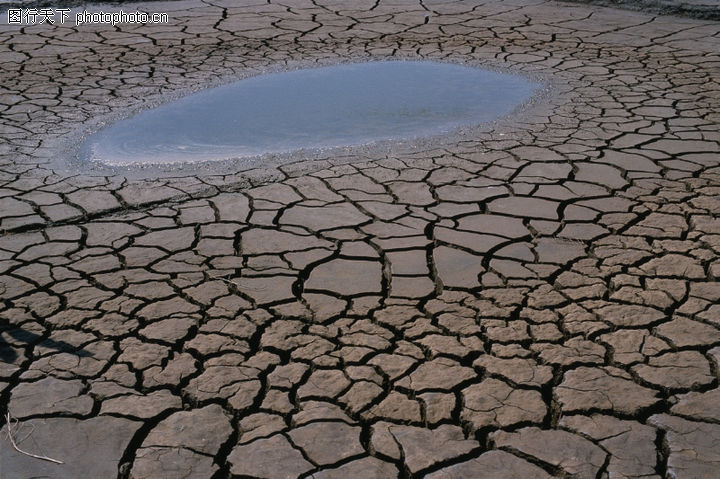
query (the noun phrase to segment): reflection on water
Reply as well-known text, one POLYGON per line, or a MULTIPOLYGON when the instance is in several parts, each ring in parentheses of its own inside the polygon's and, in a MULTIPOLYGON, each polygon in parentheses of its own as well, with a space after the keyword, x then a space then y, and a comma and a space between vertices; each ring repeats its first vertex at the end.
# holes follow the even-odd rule
POLYGON ((351 64, 262 75, 200 92, 118 122, 89 137, 80 150, 80 158, 98 160, 115 165, 138 163, 169 163, 214 160, 286 152, 304 148, 318 148, 357 145, 394 138, 413 138, 449 132, 459 127, 486 122, 508 113, 534 93, 541 85, 521 77, 453 64, 434 62, 390 61, 351 64))

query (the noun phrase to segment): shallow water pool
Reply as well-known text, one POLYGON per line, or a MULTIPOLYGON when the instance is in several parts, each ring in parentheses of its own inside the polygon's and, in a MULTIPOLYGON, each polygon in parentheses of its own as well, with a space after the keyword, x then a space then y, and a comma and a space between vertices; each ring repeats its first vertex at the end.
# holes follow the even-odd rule
POLYGON ((327 148, 358 145, 391 139, 409 139, 448 133, 460 127, 487 122, 507 114, 537 91, 542 85, 522 77, 449 63, 422 61, 385 61, 341 65, 261 75, 199 92, 117 122, 88 137, 80 149, 79 158, 100 161, 109 165, 162 164, 250 157, 271 153, 284 153, 305 148, 327 148))

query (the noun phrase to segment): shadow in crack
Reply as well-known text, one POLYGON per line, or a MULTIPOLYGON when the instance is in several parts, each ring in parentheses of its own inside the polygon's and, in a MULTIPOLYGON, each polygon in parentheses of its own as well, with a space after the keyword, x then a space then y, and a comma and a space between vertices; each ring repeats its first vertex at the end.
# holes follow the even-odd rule
POLYGON ((58 341, 47 338, 41 340, 41 335, 19 328, 8 329, 0 330, 0 362, 10 363, 14 363, 18 358, 17 346, 13 347, 7 342, 6 337, 10 336, 18 342, 23 343, 28 346, 33 345, 56 350, 62 352, 66 352, 81 357, 89 357, 93 355, 90 352, 84 349, 63 341, 58 341))

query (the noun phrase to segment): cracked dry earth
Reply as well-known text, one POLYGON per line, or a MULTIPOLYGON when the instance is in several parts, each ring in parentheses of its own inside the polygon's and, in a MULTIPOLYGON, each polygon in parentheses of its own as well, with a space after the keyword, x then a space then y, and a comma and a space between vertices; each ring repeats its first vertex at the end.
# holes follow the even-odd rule
POLYGON ((14 419, 2 429, 1 477, 106 478, 522 478, 716 478, 720 476, 720 282, 720 30, 717 23, 545 1, 339 1, 153 2, 146 10, 170 12, 169 25, 1 27, 0 248, 0 407, 14 419), (538 75, 555 83, 555 91, 519 117, 441 148, 404 148, 389 156, 358 153, 222 175, 210 170, 152 178, 57 170, 52 142, 105 114, 136 109, 160 95, 297 62, 331 62, 392 57, 470 62, 538 75), (16 453, 7 439, 9 426, 21 449, 65 461, 58 465, 16 453))

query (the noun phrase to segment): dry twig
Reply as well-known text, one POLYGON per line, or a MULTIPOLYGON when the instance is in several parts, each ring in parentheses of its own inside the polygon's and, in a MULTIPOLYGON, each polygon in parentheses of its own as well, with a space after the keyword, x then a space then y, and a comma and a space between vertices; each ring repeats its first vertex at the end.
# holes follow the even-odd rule
MULTIPOLYGON (((241 283, 226 279, 226 278, 221 277, 217 277, 213 279, 218 279, 227 283, 246 290, 253 291, 263 291, 267 289, 267 287, 251 287, 246 285, 242 285, 241 283)), ((241 277, 236 279, 241 280, 241 277)))
MULTIPOLYGON (((7 433, 9 439, 14 449, 20 453, 24 455, 38 459, 47 461, 52 462, 58 464, 65 464, 62 461, 45 456, 38 455, 27 452, 20 449, 17 445, 13 436, 13 424, 11 416, 9 412, 8 412, 5 417, 8 426, 7 433)), ((16 419, 16 425, 18 422, 16 419)))

